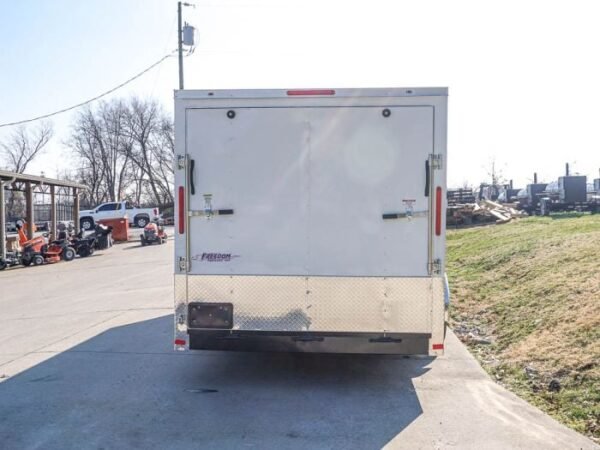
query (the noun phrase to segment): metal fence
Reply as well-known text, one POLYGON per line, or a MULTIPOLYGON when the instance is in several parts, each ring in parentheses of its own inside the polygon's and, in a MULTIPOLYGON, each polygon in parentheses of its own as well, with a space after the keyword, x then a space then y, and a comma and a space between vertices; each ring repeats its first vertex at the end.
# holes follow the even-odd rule
MULTIPOLYGON (((73 221, 73 203, 56 203, 56 213, 57 221, 73 221)), ((47 204, 34 204, 34 217, 36 222, 45 222, 51 220, 51 205, 47 204)))

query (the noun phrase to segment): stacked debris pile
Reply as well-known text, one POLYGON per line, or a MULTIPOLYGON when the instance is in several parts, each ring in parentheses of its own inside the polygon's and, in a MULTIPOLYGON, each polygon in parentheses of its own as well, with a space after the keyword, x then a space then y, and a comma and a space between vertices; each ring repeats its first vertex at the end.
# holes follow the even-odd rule
POLYGON ((447 226, 466 226, 480 224, 488 224, 493 223, 500 224, 509 222, 515 218, 523 217, 527 215, 524 211, 520 211, 516 209, 514 204, 501 204, 490 200, 482 199, 479 203, 449 204, 447 208, 447 226))
POLYGON ((527 215, 525 212, 515 209, 516 204, 502 204, 488 200, 482 200, 479 204, 480 208, 484 210, 491 215, 496 218, 496 223, 506 223, 510 221, 515 218, 523 217, 527 215))

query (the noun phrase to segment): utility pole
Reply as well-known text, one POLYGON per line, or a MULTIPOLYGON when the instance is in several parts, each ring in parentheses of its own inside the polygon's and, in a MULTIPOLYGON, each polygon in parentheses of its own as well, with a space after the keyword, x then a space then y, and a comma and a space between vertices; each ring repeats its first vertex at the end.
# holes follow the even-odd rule
POLYGON ((188 55, 193 52, 195 43, 194 35, 195 31, 194 27, 190 25, 186 22, 184 26, 182 26, 182 6, 188 6, 195 7, 195 4, 184 2, 178 1, 178 51, 179 73, 179 88, 180 90, 184 89, 183 59, 183 44, 190 47, 188 55))
POLYGON ((182 3, 180 0, 178 3, 178 50, 179 72, 179 88, 180 90, 184 89, 183 62, 183 43, 182 20, 182 3))

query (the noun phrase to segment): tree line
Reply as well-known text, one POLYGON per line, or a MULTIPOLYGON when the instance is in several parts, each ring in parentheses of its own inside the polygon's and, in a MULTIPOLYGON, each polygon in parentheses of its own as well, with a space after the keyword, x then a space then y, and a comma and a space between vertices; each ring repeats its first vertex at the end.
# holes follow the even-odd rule
MULTIPOLYGON (((96 103, 80 109, 73 118, 68 136, 62 143, 65 148, 73 157, 75 164, 70 164, 70 168, 60 173, 59 177, 84 184, 88 188, 79 195, 82 205, 93 206, 103 202, 125 200, 138 204, 149 204, 163 206, 173 203, 173 182, 174 132, 172 119, 155 99, 143 99, 133 97, 96 103)), ((45 121, 29 127, 23 126, 19 127, 0 143, 2 161, 7 170, 24 173, 36 157, 43 152, 54 133, 52 122, 45 121)))

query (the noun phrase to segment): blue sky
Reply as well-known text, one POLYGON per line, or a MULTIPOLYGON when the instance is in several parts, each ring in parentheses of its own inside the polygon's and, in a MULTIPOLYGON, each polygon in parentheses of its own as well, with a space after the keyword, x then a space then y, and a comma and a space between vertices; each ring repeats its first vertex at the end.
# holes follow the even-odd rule
MULTIPOLYGON (((0 39, 4 48, 0 76, 0 122, 29 118, 74 104, 108 90, 160 58, 166 51, 176 47, 176 34, 172 2, 128 1, 90 1, 54 0, 45 1, 3 2, 0 18, 0 39)), ((157 96, 169 107, 173 91, 163 88, 165 83, 176 82, 176 73, 168 77, 167 70, 176 71, 175 60, 167 62, 114 96, 136 94, 157 96)), ((62 143, 67 137, 71 114, 67 113, 53 118, 56 134, 46 155, 35 164, 34 169, 49 165, 46 172, 51 173, 57 169, 56 157, 63 147, 62 143)), ((8 131, 3 129, 0 138, 8 131)))
MULTIPOLYGON (((449 172, 451 185, 484 180, 488 163, 494 157, 509 178, 522 185, 530 179, 534 169, 548 182, 561 174, 566 161, 577 171, 597 178, 600 165, 600 138, 597 132, 600 68, 596 56, 600 33, 597 2, 584 0, 562 1, 546 0, 487 2, 472 0, 371 1, 303 0, 196 0, 196 8, 185 8, 185 18, 199 29, 197 52, 186 60, 186 88, 275 88, 298 87, 448 86, 450 90, 449 133, 449 172)), ((32 0, 16 2, 3 1, 0 11, 0 39, 2 43, 0 74, 0 122, 24 119, 74 104, 108 90, 151 64, 176 46, 176 0, 32 0)), ((111 97, 135 95, 156 97, 172 112, 172 93, 177 84, 177 65, 174 57, 111 97)), ((68 158, 63 144, 69 133, 70 113, 54 118, 56 135, 45 154, 32 166, 31 173, 55 174, 68 158)), ((8 130, 1 129, 0 140, 8 130)))

